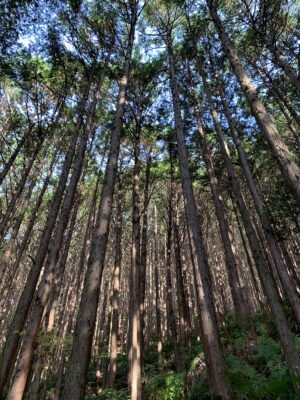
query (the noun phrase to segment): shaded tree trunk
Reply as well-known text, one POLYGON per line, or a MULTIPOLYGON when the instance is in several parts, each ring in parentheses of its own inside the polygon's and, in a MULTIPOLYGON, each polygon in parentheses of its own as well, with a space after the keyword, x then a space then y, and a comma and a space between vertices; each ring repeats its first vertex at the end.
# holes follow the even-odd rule
POLYGON ((256 120, 264 137, 269 145, 273 156, 280 168, 284 179, 289 186, 297 202, 300 203, 300 169, 295 162, 290 152, 272 121, 258 95, 256 89, 246 73, 242 65, 236 50, 233 44, 230 40, 225 30, 222 22, 218 15, 214 0, 207 0, 207 4, 209 8, 211 16, 225 51, 229 59, 235 74, 239 82, 251 109, 252 113, 256 120))
POLYGON ((149 194, 149 185, 151 162, 151 149, 147 159, 146 169, 146 173, 144 187, 144 200, 143 209, 142 232, 141 252, 140 271, 140 332, 141 354, 141 373, 144 374, 144 358, 145 336, 145 315, 146 317, 145 308, 146 307, 145 300, 146 279, 147 259, 147 250, 148 240, 147 236, 148 224, 148 216, 149 194))
MULTIPOLYGON (((279 246, 275 237, 275 235, 266 214, 263 203, 258 192, 244 151, 242 143, 239 137, 239 134, 235 126, 228 104, 226 100, 224 88, 220 81, 218 79, 220 94, 225 114, 238 151, 239 157, 254 203, 258 215, 264 232, 265 237, 271 252, 274 263, 285 293, 293 309, 298 324, 300 327, 300 301, 289 276, 288 275, 287 270, 281 255, 279 246)), ((224 142, 224 136, 222 135, 222 139, 224 142)))
POLYGON ((136 128, 134 150, 134 159, 135 161, 133 174, 132 209, 132 238, 131 261, 130 284, 130 297, 129 320, 128 351, 129 377, 128 377, 131 394, 131 400, 142 400, 141 362, 141 353, 140 340, 141 336, 140 317, 140 238, 140 159, 140 135, 141 131, 140 118, 140 113, 138 110, 136 121, 136 128))
POLYGON ((122 165, 120 165, 118 190, 117 197, 117 216, 116 235, 115 256, 115 260, 113 280, 112 320, 111 337, 111 345, 110 358, 108 371, 107 385, 112 386, 114 382, 115 378, 117 365, 116 364, 118 349, 119 320, 119 300, 120 278, 121 269, 122 253, 122 249, 121 245, 122 239, 122 220, 123 222, 122 213, 122 165))
POLYGON ((157 209, 154 205, 154 232, 155 238, 154 236, 155 244, 154 256, 155 282, 155 294, 156 302, 155 300, 156 320, 156 326, 157 346, 159 366, 162 367, 162 339, 161 316, 160 301, 159 278, 159 263, 158 244, 158 240, 157 217, 157 209))
POLYGON ((168 50, 171 85, 175 122, 180 170, 186 211, 187 221, 191 243, 192 255, 195 266, 195 272, 198 289, 199 302, 201 311, 202 327, 202 337, 204 346, 204 350, 210 383, 217 393, 225 399, 231 399, 231 391, 225 379, 225 365, 217 324, 211 289, 211 281, 209 269, 203 245, 202 233, 198 221, 198 217, 189 169, 187 150, 185 145, 184 134, 176 77, 171 31, 169 30, 165 39, 168 50))
POLYGON ((47 252, 49 243, 59 210, 75 151, 78 137, 83 118, 86 105, 90 89, 93 73, 91 73, 90 80, 86 86, 84 94, 80 103, 78 112, 79 116, 76 123, 75 131, 66 156, 58 184, 45 225, 38 250, 33 265, 31 269, 17 307, 14 317, 10 326, 6 341, 0 359, 0 396, 2 396, 5 384, 6 384, 11 368, 15 360, 17 354, 20 337, 20 333, 23 329, 34 294, 36 286, 47 252))
MULTIPOLYGON (((249 311, 245 301, 243 290, 239 280, 237 257, 236 249, 233 242, 232 232, 231 232, 224 206, 222 196, 220 192, 217 178, 215 174, 211 153, 211 152, 207 144, 205 132, 196 97, 193 89, 193 85, 191 81, 191 94, 194 105, 201 145, 205 162, 208 175, 210 180, 210 184, 214 203, 219 224, 219 228, 224 248, 229 281, 232 296, 235 308, 238 313, 245 316, 249 311)), ((216 111, 214 108, 209 88, 207 84, 203 69, 200 63, 198 63, 206 95, 215 124, 216 122, 216 111)))
POLYGON ((137 4, 134 2, 132 9, 131 23, 124 65, 124 71, 120 83, 116 112, 111 137, 110 147, 101 196, 94 235, 92 241, 91 249, 76 325, 74 333, 74 338, 70 355, 69 360, 63 396, 64 400, 81 400, 84 395, 88 367, 91 351, 98 300, 109 230, 113 197, 120 144, 120 137, 126 97, 126 92, 128 81, 131 56, 134 38, 135 26, 137 18, 137 4))

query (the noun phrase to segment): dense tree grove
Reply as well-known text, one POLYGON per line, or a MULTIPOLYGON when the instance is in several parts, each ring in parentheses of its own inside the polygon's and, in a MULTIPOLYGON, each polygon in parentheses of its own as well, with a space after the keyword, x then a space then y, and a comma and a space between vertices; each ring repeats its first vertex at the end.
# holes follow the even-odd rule
POLYGON ((294 0, 48 0, 3 0, 0 5, 0 120, 0 398, 10 400, 37 400, 128 399, 135 400, 262 399, 300 399, 300 112, 300 93, 299 2, 294 0))

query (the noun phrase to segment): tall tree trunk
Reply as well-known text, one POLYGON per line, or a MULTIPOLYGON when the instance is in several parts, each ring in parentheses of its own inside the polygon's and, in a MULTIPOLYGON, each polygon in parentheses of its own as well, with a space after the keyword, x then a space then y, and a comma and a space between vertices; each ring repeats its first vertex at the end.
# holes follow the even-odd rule
POLYGON ((174 212, 174 209, 172 209, 173 226, 174 234, 174 248, 175 257, 176 273, 178 292, 178 304, 180 320, 181 338, 181 343, 184 347, 189 349, 191 344, 191 323, 190 316, 187 299, 188 297, 184 282, 181 255, 180 241, 179 228, 177 220, 177 216, 174 212))
MULTIPOLYGON (((30 203, 32 193, 36 185, 37 180, 40 173, 47 154, 49 142, 45 147, 38 164, 35 169, 31 178, 31 182, 25 197, 19 207, 19 215, 17 216, 15 225, 10 239, 5 249, 5 251, 0 264, 0 283, 1 283, 8 265, 15 241, 18 235, 21 224, 22 224, 25 213, 30 203)), ((54 161, 56 157, 56 153, 53 159, 54 161)))
MULTIPOLYGON (((62 284, 70 247, 73 233, 77 217, 78 210, 80 203, 80 199, 82 191, 82 186, 79 192, 76 193, 73 210, 72 216, 70 220, 66 239, 63 248, 63 252, 57 269, 55 269, 54 280, 48 302, 47 310, 46 315, 46 330, 48 334, 53 331, 55 320, 55 312, 57 307, 62 284)), ((84 176, 82 179, 82 183, 83 185, 84 176)))
POLYGON ((44 140, 43 138, 38 140, 38 142, 35 147, 34 153, 22 175, 21 179, 17 186, 16 190, 13 194, 12 198, 7 208, 4 216, 0 224, 0 247, 6 233, 8 224, 11 219, 10 218, 15 209, 16 204, 24 190, 27 179, 35 161, 36 161, 38 155, 41 149, 44 140))
POLYGON ((274 63, 283 70, 290 81, 295 87, 297 89, 300 91, 300 80, 296 72, 289 64, 285 57, 281 54, 276 45, 276 38, 270 38, 267 32, 264 32, 254 18, 248 5, 244 1, 243 6, 245 6, 245 12, 248 17, 250 23, 255 33, 257 33, 260 38, 272 55, 274 63))
POLYGON ((123 181, 122 174, 122 164, 120 164, 119 175, 119 181, 117 197, 117 214, 116 235, 115 256, 115 260, 113 280, 113 298, 112 309, 113 307, 112 316, 111 341, 111 349, 110 354, 109 369, 107 381, 107 386, 112 386, 114 382, 115 378, 117 365, 116 364, 118 349, 119 320, 119 300, 120 278, 121 269, 122 253, 122 249, 121 245, 122 239, 122 224, 123 220, 122 215, 122 185, 123 181))
POLYGON ((132 240, 131 261, 130 284, 130 298, 129 321, 129 335, 128 340, 129 344, 128 353, 129 375, 129 382, 131 393, 131 400, 142 400, 141 362, 140 335, 140 271, 140 193, 140 135, 141 131, 140 118, 140 112, 138 111, 136 122, 136 130, 134 150, 134 159, 135 161, 133 174, 132 211, 132 240))
POLYGON ((145 179, 144 188, 144 200, 143 209, 142 232, 141 250, 140 271, 140 335, 141 357, 141 373, 144 374, 144 358, 145 336, 145 319, 146 315, 145 310, 146 305, 145 302, 146 278, 147 260, 147 248, 148 240, 147 236, 148 224, 148 214, 149 192, 149 185, 151 162, 151 148, 147 158, 145 179))
MULTIPOLYGON (((243 291, 240 283, 238 271, 237 254, 233 241, 232 232, 231 232, 224 206, 222 196, 220 192, 217 178, 215 173, 210 149, 208 147, 205 132, 196 97, 194 91, 192 81, 191 84, 191 94, 198 126, 199 136, 207 171, 209 178, 214 203, 219 224, 219 228, 225 252, 226 264, 231 292, 236 311, 242 315, 247 315, 249 311, 245 300, 243 291)), ((214 108, 209 88, 207 84, 203 69, 200 63, 198 63, 206 95, 214 121, 216 117, 216 111, 214 108)))
MULTIPOLYGON (((0 174, 0 185, 1 185, 5 177, 9 171, 20 151, 25 143, 32 133, 34 129, 34 125, 35 124, 31 123, 27 131, 22 137, 16 148, 8 161, 5 165, 3 169, 0 174)), ((62 109, 64 108, 65 104, 65 95, 61 100, 61 101, 57 103, 55 113, 54 111, 53 117, 55 117, 55 121, 53 125, 56 127, 58 121, 61 115, 62 109)), ((68 90, 68 88, 66 88, 66 93, 68 90)), ((51 131, 52 129, 52 123, 51 125, 51 131)))
POLYGON ((156 328, 157 344, 158 356, 159 366, 162 367, 162 339, 161 316, 160 301, 159 278, 159 263, 158 244, 158 240, 157 217, 157 209, 155 204, 154 209, 154 232, 155 238, 154 236, 155 244, 154 258, 155 278, 155 296, 156 300, 155 304, 156 310, 156 328))
MULTIPOLYGON (((276 96, 285 106, 296 123, 297 123, 298 127, 300 127, 300 117, 294 107, 289 103, 284 95, 276 83, 275 83, 267 69, 267 67, 263 67, 259 68, 255 66, 258 72, 262 79, 262 70, 267 80, 268 78, 268 82, 267 83, 265 78, 264 83, 274 91, 274 95, 276 92, 276 96)), ((297 131, 298 136, 300 135, 297 131)))
POLYGON ((277 162, 281 170, 283 177, 290 188, 297 202, 300 203, 300 169, 294 160, 292 155, 287 147, 284 143, 282 138, 267 112, 262 102, 258 97, 257 91, 248 76, 242 65, 236 50, 233 44, 230 40, 225 30, 222 22, 218 15, 214 0, 207 0, 208 7, 209 7, 211 16, 225 51, 229 59, 235 74, 240 84, 251 109, 252 113, 256 120, 260 128, 263 135, 268 143, 274 158, 277 162))
POLYGON ((181 363, 178 346, 178 337, 177 326, 174 312, 172 294, 171 266, 172 236, 172 199, 173 195, 172 188, 172 183, 170 186, 168 204, 168 208, 167 212, 168 216, 167 229, 166 252, 166 302, 167 308, 168 330, 168 335, 173 343, 175 356, 175 363, 177 371, 181 371, 181 363))
POLYGON ((90 255, 75 329, 73 342, 67 370, 66 383, 64 388, 63 397, 66 400, 81 400, 84 395, 88 365, 90 357, 100 286, 103 270, 104 261, 109 230, 113 197, 115 180, 116 178, 123 115, 126 98, 126 92, 128 81, 131 56, 134 39, 134 35, 137 16, 137 3, 133 2, 132 9, 131 23, 124 65, 124 71, 120 83, 116 113, 111 136, 110 148, 102 190, 95 231, 92 242, 90 255))
POLYGON ((299 148, 300 144, 300 133, 294 125, 292 120, 283 102, 278 90, 276 90, 272 84, 268 83, 264 75, 259 67, 256 68, 262 80, 265 85, 269 90, 269 91, 278 105, 280 110, 283 114, 287 122, 289 128, 296 141, 296 143, 299 148))
POLYGON ((256 277, 254 267, 246 241, 246 240, 242 227, 233 198, 231 193, 230 191, 230 195, 236 218, 237 222, 238 228, 243 245, 244 250, 245 252, 248 265, 252 279, 253 285, 255 289, 256 297, 258 300, 261 308, 263 311, 263 301, 260 288, 259 285, 259 281, 256 277))
POLYGON ((101 354, 103 349, 104 339, 105 323, 107 307, 108 297, 109 299, 110 285, 110 280, 106 279, 104 284, 103 297, 102 307, 100 317, 98 323, 98 327, 99 335, 96 335, 96 338, 98 338, 98 346, 97 350, 98 354, 98 358, 96 368, 96 374, 97 386, 100 387, 101 377, 101 363, 102 359, 101 354))
POLYGON ((38 332, 49 297, 60 250, 63 240, 63 236, 68 223, 69 217, 77 187, 78 182, 81 175, 83 161, 89 136, 90 130, 86 128, 76 155, 73 171, 65 198, 63 202, 60 217, 58 221, 52 242, 49 249, 49 255, 46 263, 44 272, 35 298, 32 304, 29 320, 27 327, 27 331, 24 338, 16 367, 16 372, 12 382, 8 396, 8 400, 20 400, 22 399, 29 370, 31 357, 38 332))
POLYGON ((282 308, 280 302, 277 292, 275 283, 267 265, 263 254, 263 250, 252 223, 248 209, 243 198, 231 159, 229 150, 223 134, 222 128, 218 119, 218 115, 216 113, 215 116, 214 121, 222 153, 228 172, 230 181, 242 218, 246 231, 254 260, 256 264, 257 270, 272 312, 285 356, 291 374, 299 375, 300 371, 300 359, 290 330, 282 308))
POLYGON ((185 203, 187 221, 191 243, 192 255, 195 266, 195 272, 197 281, 199 301, 201 311, 202 327, 202 334, 204 350, 210 383, 214 390, 225 399, 231 399, 231 391, 225 379, 225 364, 217 324, 211 289, 211 281, 209 269, 203 245, 202 233, 199 223, 191 179, 189 170, 188 157, 185 143, 184 134, 176 76, 171 31, 169 30, 165 39, 168 50, 170 74, 171 79, 170 83, 171 87, 175 120, 175 125, 181 178, 185 203))
MULTIPOLYGON (((31 214, 29 219, 29 223, 24 234, 22 238, 21 243, 18 249, 16 257, 9 271, 8 275, 5 279, 6 283, 3 288, 0 294, 0 307, 3 307, 6 298, 14 282, 14 277, 21 261, 28 244, 29 238, 36 220, 39 209, 42 203, 43 198, 46 191, 47 190, 56 160, 56 154, 49 168, 48 167, 48 172, 43 184, 42 188, 40 192, 34 208, 31 214)), ((1 322, 2 313, 0 310, 0 320, 1 322)))
MULTIPOLYGON (((264 232, 265 237, 272 255, 273 261, 282 284, 285 293, 292 307, 298 324, 300 327, 300 301, 292 283, 281 255, 280 249, 274 233, 265 211, 264 206, 256 187, 242 144, 228 105, 225 94, 224 88, 217 76, 216 76, 218 84, 225 115, 227 120, 235 143, 238 151, 239 157, 254 203, 257 212, 264 232)), ((225 143, 223 134, 220 138, 225 143)), ((226 151, 229 152, 228 148, 226 151)))
POLYGON ((32 300, 36 286, 47 252, 49 243, 59 210, 75 151, 78 137, 83 118, 90 89, 91 82, 93 77, 93 70, 85 89, 84 94, 78 108, 78 116, 72 140, 68 149, 58 184, 44 228, 37 254, 31 269, 21 296, 7 336, 7 340, 2 351, 0 361, 0 397, 2 396, 5 385, 16 356, 20 339, 20 333, 23 329, 32 300))
POLYGON ((16 148, 5 165, 0 175, 0 186, 10 169, 19 153, 26 141, 32 133, 34 126, 35 125, 31 124, 28 129, 27 131, 22 137, 16 148))

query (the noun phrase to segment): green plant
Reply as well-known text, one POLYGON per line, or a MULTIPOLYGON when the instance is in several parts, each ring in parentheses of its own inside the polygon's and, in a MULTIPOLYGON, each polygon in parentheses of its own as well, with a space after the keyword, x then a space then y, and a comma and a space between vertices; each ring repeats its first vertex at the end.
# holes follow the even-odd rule
POLYGON ((176 374, 161 374, 151 378, 147 382, 145 388, 145 398, 149 400, 180 400, 184 398, 183 395, 185 383, 186 372, 176 374))

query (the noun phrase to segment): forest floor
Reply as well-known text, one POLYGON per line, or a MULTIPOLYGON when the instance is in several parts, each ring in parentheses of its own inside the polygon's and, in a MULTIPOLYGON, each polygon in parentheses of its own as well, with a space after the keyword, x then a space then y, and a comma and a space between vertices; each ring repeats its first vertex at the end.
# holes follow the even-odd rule
MULTIPOLYGON (((226 355, 227 377, 234 391, 234 400, 296 400, 300 398, 293 390, 293 384, 298 379, 289 375, 273 322, 261 314, 257 314, 243 321, 244 328, 242 329, 235 316, 229 316, 226 323, 220 330, 224 350, 226 355)), ((144 400, 210 400, 219 398, 209 389, 202 345, 197 339, 195 335, 192 335, 192 342, 190 350, 181 347, 182 362, 183 368, 176 372, 173 346, 171 342, 163 342, 163 362, 158 364, 158 356, 154 337, 153 340, 154 344, 145 350, 145 371, 143 376, 144 394, 144 400)), ((127 354, 118 355, 116 380, 113 388, 105 389, 97 389, 96 374, 97 358, 91 363, 88 378, 87 390, 85 400, 124 400, 129 398, 127 386, 127 354)), ((299 349, 300 351, 300 335, 291 316, 290 323, 299 349)), ((55 390, 55 376, 52 377, 46 398, 51 400, 51 395, 55 390)))

